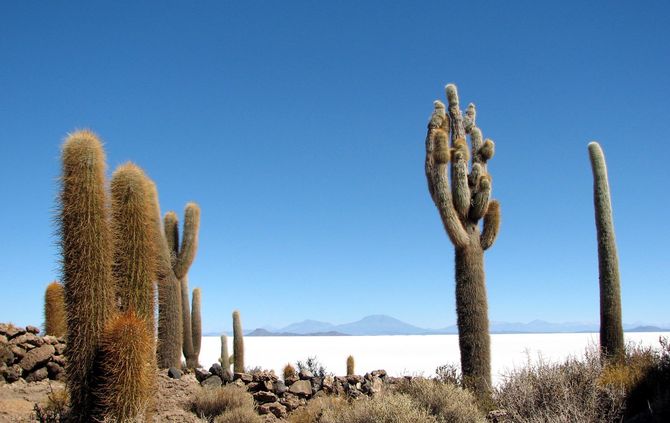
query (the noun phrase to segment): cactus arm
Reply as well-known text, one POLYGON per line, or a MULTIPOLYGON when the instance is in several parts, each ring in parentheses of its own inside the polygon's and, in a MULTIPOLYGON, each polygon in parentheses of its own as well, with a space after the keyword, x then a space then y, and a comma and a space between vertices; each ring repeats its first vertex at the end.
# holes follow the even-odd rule
POLYGON ((428 134, 426 138, 426 147, 425 170, 430 196, 435 202, 435 182, 433 176, 435 172, 436 160, 436 155, 440 155, 444 163, 448 162, 449 158, 449 149, 448 142, 443 143, 436 152, 435 134, 437 129, 444 129, 448 134, 449 128, 449 119, 445 111, 445 105, 438 100, 434 100, 434 111, 428 125, 428 134))
POLYGON ((453 180, 452 193, 454 206, 459 215, 464 217, 468 215, 468 211, 470 207, 471 198, 471 194, 468 182, 468 175, 467 160, 460 150, 457 150, 452 161, 452 174, 453 180))
POLYGON ((482 133, 480 128, 474 127, 470 132, 470 138, 472 153, 473 151, 472 158, 472 165, 478 163, 485 166, 485 164, 482 160, 480 154, 479 156, 479 151, 483 144, 483 138, 482 133))
MULTIPOLYGON (((468 133, 472 135, 472 131, 476 128, 476 108, 474 103, 470 103, 467 108, 464 119, 464 125, 466 133, 468 133)), ((473 150, 474 152, 474 147, 473 150)))
POLYGON ((486 213, 484 216, 483 229, 480 239, 480 243, 483 250, 486 250, 492 246, 498 234, 500 222, 500 207, 499 202, 495 200, 490 200, 486 213))
POLYGON ((180 279, 185 276, 194 259, 197 250, 198 242, 198 236, 200 220, 200 209, 198 205, 194 203, 188 203, 185 209, 183 234, 179 251, 174 267, 175 274, 180 279))
POLYGON ((454 245, 459 248, 465 247, 468 243, 468 236, 459 218, 452 201, 446 167, 444 164, 439 164, 436 169, 434 177, 436 181, 436 201, 435 203, 437 207, 446 232, 454 245))
POLYGON ((451 122, 452 138, 454 140, 463 139, 464 141, 466 137, 466 133, 462 115, 460 110, 457 90, 455 84, 448 84, 445 88, 449 106, 449 114, 451 122))
POLYGON ((157 188, 154 182, 147 177, 146 179, 147 189, 149 196, 150 207, 152 213, 151 217, 153 226, 153 232, 155 239, 157 258, 157 271, 158 279, 162 279, 166 277, 169 272, 171 272, 171 263, 170 252, 161 221, 161 216, 157 188))
POLYGON ((164 219, 164 232, 166 241, 169 251, 171 258, 173 265, 179 252, 179 242, 178 219, 177 215, 174 211, 170 211, 165 214, 164 219))
POLYGON ((476 223, 485 215, 489 202, 491 187, 490 175, 482 175, 479 179, 478 190, 473 196, 469 217, 472 222, 476 223))

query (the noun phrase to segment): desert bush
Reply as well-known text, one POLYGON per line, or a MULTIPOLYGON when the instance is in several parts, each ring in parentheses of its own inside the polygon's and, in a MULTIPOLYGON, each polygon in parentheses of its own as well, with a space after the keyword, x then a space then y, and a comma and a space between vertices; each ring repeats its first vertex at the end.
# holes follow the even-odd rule
POLYGON ((321 377, 325 377, 328 373, 326 369, 318 360, 316 356, 312 356, 307 358, 304 362, 302 361, 297 361, 296 364, 298 371, 307 370, 311 372, 316 376, 321 377))
POLYGON ((438 423, 437 419, 429 414, 427 410, 422 407, 417 405, 408 395, 400 394, 387 394, 383 395, 379 395, 370 399, 366 398, 354 401, 350 404, 334 407, 326 408, 321 416, 317 421, 320 423, 338 423, 342 422, 355 423, 438 423))
POLYGON ((321 417, 327 409, 337 409, 350 406, 349 405, 346 398, 339 396, 324 396, 311 399, 306 406, 297 409, 289 415, 288 420, 291 423, 315 423, 320 422, 321 417))
POLYGON ((494 392, 494 398, 500 407, 506 409, 514 421, 521 423, 548 422, 600 422, 619 421, 624 407, 625 394, 623 390, 612 386, 604 386, 600 380, 602 368, 597 346, 588 350, 584 359, 569 358, 562 363, 549 363, 542 359, 535 363, 528 362, 525 368, 513 370, 505 376, 503 382, 494 392))
POLYGON ((35 404, 34 409, 36 421, 43 423, 59 423, 67 421, 68 414, 69 410, 68 406, 69 400, 67 392, 65 389, 61 389, 53 390, 50 386, 46 401, 42 403, 35 404))
POLYGON ((191 411, 199 417, 214 422, 214 418, 223 414, 239 408, 254 411, 254 404, 253 397, 243 388, 238 387, 234 385, 227 385, 220 388, 212 389, 202 389, 193 400, 191 404, 191 411))
POLYGON ((453 363, 449 363, 437 367, 435 372, 436 374, 435 379, 441 382, 463 387, 462 386, 462 374, 460 369, 460 365, 453 363))
POLYGON ((472 393, 451 383, 446 383, 435 380, 420 378, 416 378, 409 381, 404 381, 397 386, 397 392, 408 396, 417 404, 424 408, 441 423, 460 423, 485 422, 485 418, 479 410, 475 398, 472 393))
POLYGON ((254 409, 250 408, 246 408, 238 407, 224 412, 224 413, 214 419, 214 423, 262 423, 264 420, 256 413, 254 409))

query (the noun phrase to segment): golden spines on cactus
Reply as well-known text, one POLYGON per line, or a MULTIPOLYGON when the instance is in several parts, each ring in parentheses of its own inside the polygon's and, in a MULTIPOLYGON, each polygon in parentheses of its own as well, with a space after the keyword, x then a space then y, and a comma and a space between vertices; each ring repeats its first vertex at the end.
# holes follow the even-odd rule
POLYGON ((451 153, 448 143, 448 134, 444 130, 438 129, 435 133, 435 145, 433 155, 436 164, 445 164, 449 162, 451 153))
POLYGON ((194 288, 192 296, 192 316, 191 320, 192 328, 192 340, 194 353, 192 357, 188 357, 186 361, 191 360, 192 362, 186 364, 190 368, 194 368, 198 366, 198 361, 201 348, 202 329, 201 314, 201 292, 200 288, 194 288))
POLYGON ((179 248, 174 267, 174 271, 177 277, 181 279, 185 276, 193 261, 197 252, 200 217, 200 207, 195 203, 191 202, 186 205, 184 213, 184 220, 183 231, 179 248))
POLYGON ((295 368, 292 364, 288 363, 284 366, 283 371, 283 377, 284 381, 296 377, 297 373, 296 369, 295 368))
POLYGON ((159 368, 179 367, 181 362, 183 335, 181 298, 179 281, 172 270, 170 252, 161 223, 161 214, 156 186, 148 177, 146 181, 148 187, 149 197, 152 212, 153 234, 158 257, 157 266, 158 317, 157 350, 157 363, 159 368))
POLYGON ((488 205, 486 213, 484 216, 483 230, 480 239, 480 243, 483 250, 487 250, 494 243, 498 233, 501 218, 500 213, 500 207, 499 202, 495 200, 491 200, 488 205))
POLYGON ((168 211, 164 217, 164 230, 165 238, 167 243, 171 258, 172 264, 173 266, 178 254, 179 248, 179 232, 178 219, 177 214, 173 211, 168 211))
POLYGON ((355 365, 354 358, 351 354, 347 357, 346 364, 346 372, 347 376, 350 376, 355 374, 355 365))
POLYGON ((44 328, 46 335, 61 337, 66 335, 67 329, 65 310, 65 301, 63 285, 55 281, 47 286, 45 293, 44 315, 45 319, 44 328))
POLYGON ((113 244, 108 219, 108 203, 105 188, 105 154, 101 143, 95 134, 87 129, 70 134, 62 146, 62 171, 60 196, 59 225, 62 260, 62 278, 65 294, 68 347, 66 351, 67 362, 66 366, 67 384, 75 421, 88 421, 95 406, 91 392, 95 388, 99 369, 93 362, 98 352, 100 337, 115 309, 114 302, 115 286, 112 274, 113 244))
POLYGON ((152 396, 155 391, 154 345, 153 334, 149 330, 144 319, 130 311, 119 315, 110 322, 103 332, 101 347, 101 354, 103 358, 101 366, 103 376, 101 385, 95 392, 96 397, 100 399, 100 408, 98 417, 107 421, 151 421, 149 413, 152 408, 152 396))
POLYGON ((232 315, 233 317, 233 331, 234 335, 233 344, 233 349, 234 371, 236 373, 244 373, 244 345, 243 334, 240 315, 239 311, 235 310, 232 315))
POLYGON ((112 225, 114 232, 114 275, 117 285, 117 294, 121 312, 132 310, 147 323, 149 331, 153 333, 155 329, 154 320, 154 284, 156 273, 157 255, 154 232, 155 228, 151 208, 151 193, 147 191, 146 175, 139 167, 131 163, 127 163, 118 167, 113 174, 111 182, 112 212, 112 225))

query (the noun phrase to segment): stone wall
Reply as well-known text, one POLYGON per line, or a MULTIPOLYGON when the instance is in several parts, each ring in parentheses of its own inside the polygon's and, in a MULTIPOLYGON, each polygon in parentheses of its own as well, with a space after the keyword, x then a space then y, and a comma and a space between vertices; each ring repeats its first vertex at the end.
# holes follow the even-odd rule
POLYGON ((0 323, 0 383, 12 383, 22 379, 29 383, 46 379, 64 380, 65 376, 64 368, 65 360, 63 353, 65 349, 65 343, 63 339, 52 336, 39 336, 40 329, 34 326, 20 327, 9 324, 0 323))

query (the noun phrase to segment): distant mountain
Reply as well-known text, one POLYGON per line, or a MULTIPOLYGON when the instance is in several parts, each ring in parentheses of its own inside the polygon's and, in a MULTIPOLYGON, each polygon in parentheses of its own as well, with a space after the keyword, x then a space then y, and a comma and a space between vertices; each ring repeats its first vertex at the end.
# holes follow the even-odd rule
POLYGON ((654 326, 650 326, 646 325, 647 326, 639 326, 631 329, 627 329, 626 332, 663 332, 670 331, 669 329, 665 329, 654 326))
POLYGON ((334 327, 334 325, 330 323, 313 320, 304 320, 304 321, 296 323, 289 325, 280 329, 275 330, 267 329, 271 332, 288 332, 298 334, 304 334, 320 332, 326 332, 332 330, 334 327))
POLYGON ((267 330, 262 328, 258 328, 251 332, 246 334, 245 336, 349 336, 346 334, 334 331, 320 332, 315 332, 302 334, 287 332, 271 332, 267 330))
POLYGON ((363 318, 355 322, 345 324, 337 325, 334 328, 336 331, 352 335, 396 335, 425 334, 427 330, 409 324, 389 316, 383 315, 371 315, 363 318))

